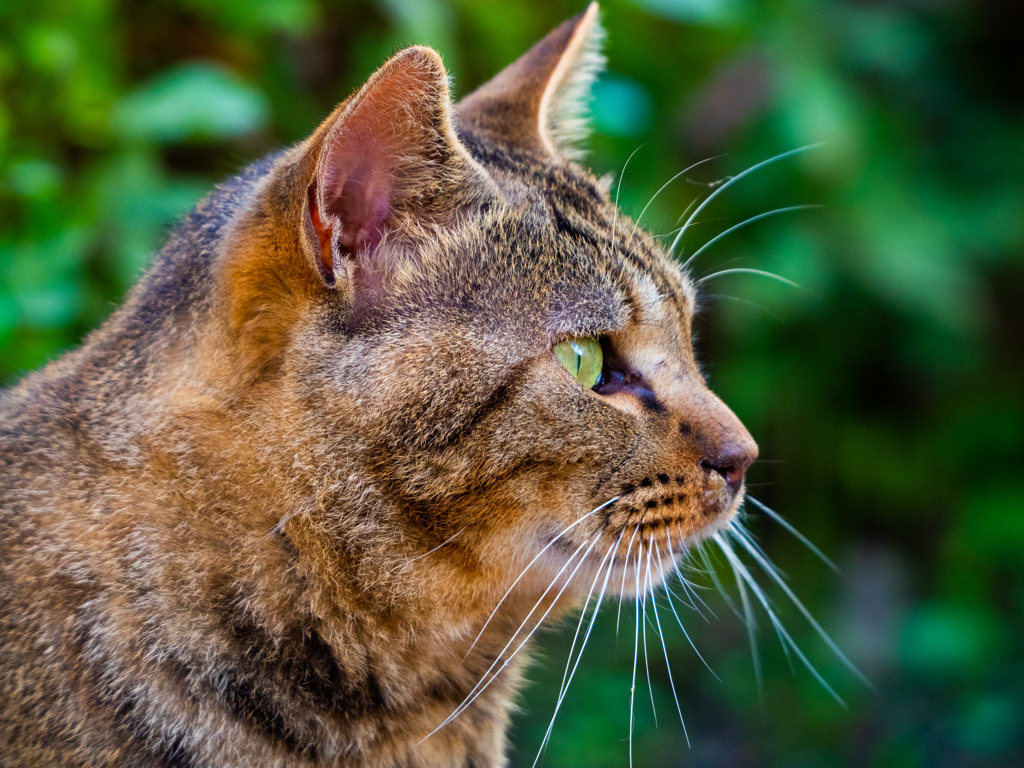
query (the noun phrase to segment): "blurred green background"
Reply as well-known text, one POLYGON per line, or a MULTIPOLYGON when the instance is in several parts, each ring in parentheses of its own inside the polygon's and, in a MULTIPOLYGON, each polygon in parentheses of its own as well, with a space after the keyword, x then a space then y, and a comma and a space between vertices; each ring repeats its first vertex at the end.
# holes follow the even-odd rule
MULTIPOLYGON (((633 751, 635 766, 1019 766, 1024 764, 1024 73, 1020 41, 1024 4, 1007 0, 766 0, 606 0, 609 72, 596 86, 590 164, 599 173, 618 172, 637 146, 621 185, 621 206, 635 217, 667 178, 703 157, 717 157, 666 188, 643 217, 652 233, 668 232, 689 202, 714 182, 781 151, 822 140, 826 145, 758 171, 718 197, 687 236, 688 253, 726 227, 773 207, 801 204, 824 206, 755 223, 708 249, 693 266, 697 277, 735 266, 773 271, 801 284, 800 291, 751 273, 716 276, 696 326, 708 382, 744 420, 761 445, 762 460, 749 473, 750 493, 787 516, 841 565, 837 577, 775 523, 752 513, 748 524, 817 616, 879 689, 872 693, 846 672, 778 589, 770 590, 785 625, 849 705, 841 708, 799 664, 793 672, 765 620, 759 638, 765 685, 759 694, 744 627, 713 592, 705 597, 718 619, 680 606, 681 616, 716 677, 697 659, 660 598, 661 623, 692 745, 685 745, 653 625, 648 626, 653 694, 649 696, 641 662, 633 751)), ((0 382, 6 384, 60 354, 101 322, 136 279, 176 218, 217 181, 268 151, 301 139, 395 49, 422 42, 441 50, 460 94, 477 85, 582 6, 579 2, 439 2, 435 0, 39 0, 0 3, 0 382)), ((618 642, 611 612, 598 623, 543 760, 545 766, 626 765, 634 624, 628 607, 618 642)), ((531 765, 552 711, 572 631, 547 632, 512 734, 515 765, 531 765)))

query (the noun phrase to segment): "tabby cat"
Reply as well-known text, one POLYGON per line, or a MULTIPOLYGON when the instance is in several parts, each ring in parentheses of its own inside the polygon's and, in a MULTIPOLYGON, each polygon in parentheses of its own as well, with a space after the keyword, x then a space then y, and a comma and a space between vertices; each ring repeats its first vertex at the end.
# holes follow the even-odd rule
POLYGON ((743 476, 758 450, 739 420, 705 385, 690 348, 695 285, 657 244, 618 213, 605 185, 574 162, 582 105, 601 62, 597 7, 564 23, 480 89, 453 106, 441 57, 428 47, 411 47, 395 55, 298 147, 267 157, 219 187, 186 216, 124 305, 79 348, 2 394, 0 410, 0 763, 4 766, 505 766, 506 732, 527 652, 516 653, 536 626, 578 606, 590 588, 625 595, 658 583, 687 547, 727 525, 743 498, 743 476))

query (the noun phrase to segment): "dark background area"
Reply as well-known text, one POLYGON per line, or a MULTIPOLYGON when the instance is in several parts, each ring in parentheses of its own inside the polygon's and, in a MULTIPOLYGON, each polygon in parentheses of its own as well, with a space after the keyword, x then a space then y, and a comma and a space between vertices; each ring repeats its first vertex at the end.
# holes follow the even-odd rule
MULTIPOLYGON (((718 618, 676 604, 692 639, 717 676, 702 665, 659 597, 660 619, 691 746, 680 727, 654 625, 647 625, 653 695, 640 666, 632 763, 637 766, 1024 766, 1024 123, 1023 4, 1006 0, 833 0, 606 0, 609 70, 596 87, 590 163, 597 173, 617 173, 635 149, 621 185, 621 206, 635 217, 665 180, 700 158, 717 157, 672 184, 652 202, 642 222, 654 234, 669 232, 687 205, 713 183, 779 152, 823 140, 822 147, 766 167, 730 188, 708 207, 685 239, 686 254, 734 223, 781 205, 822 205, 758 222, 716 243, 693 264, 696 277, 735 267, 773 271, 800 284, 800 290, 749 272, 718 276, 706 283, 707 299, 697 323, 699 351, 710 384, 746 423, 761 445, 761 459, 749 473, 750 493, 786 516, 841 566, 837 576, 776 524, 751 507, 747 523, 799 595, 876 687, 872 692, 848 673, 778 588, 769 589, 782 622, 847 703, 841 708, 797 661, 792 671, 763 613, 758 638, 765 683, 758 692, 745 627, 714 592, 701 593, 718 618)), ((217 181, 263 153, 302 139, 396 48, 426 43, 441 51, 460 95, 469 91, 582 6, 575 2, 224 0, 42 0, 0 4, 0 382, 8 384, 74 345, 121 301, 176 218, 217 181)), ((598 622, 542 763, 546 766, 626 765, 633 652, 633 608, 625 607, 619 640, 612 610, 598 622)), ((553 709, 574 626, 545 633, 513 731, 515 765, 531 765, 553 709)))

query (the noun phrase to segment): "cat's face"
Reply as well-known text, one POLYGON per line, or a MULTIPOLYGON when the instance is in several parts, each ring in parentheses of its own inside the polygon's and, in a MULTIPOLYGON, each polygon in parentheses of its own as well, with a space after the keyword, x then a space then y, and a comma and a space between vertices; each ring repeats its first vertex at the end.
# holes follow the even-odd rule
MULTIPOLYGON (((457 239, 443 248, 420 250, 415 276, 383 289, 380 303, 364 317, 359 343, 374 361, 360 409, 375 421, 362 427, 394 437, 381 454, 409 499, 446 519, 446 534, 469 528, 460 538, 476 542, 484 561, 502 561, 502 552, 514 547, 532 556, 569 528, 547 552, 548 569, 558 570, 581 546, 588 555, 584 573, 614 556, 621 566, 653 551, 651 582, 657 584, 686 546, 724 525, 740 506, 743 473, 756 456, 756 444, 731 411, 707 388, 692 355, 691 324, 695 307, 695 286, 647 235, 621 216, 594 177, 575 166, 489 152, 467 129, 462 142, 493 160, 483 165, 501 191, 483 210, 476 208, 456 227, 457 239)), ((631 590, 637 585, 619 574, 612 588, 631 590)))
MULTIPOLYGON (((572 120, 563 101, 591 75, 590 51, 598 33, 593 11, 560 27, 506 71, 457 106, 457 129, 440 60, 425 48, 400 53, 328 121, 264 194, 272 202, 295 192, 295 178, 312 180, 286 215, 299 218, 297 249, 306 281, 286 294, 302 307, 290 321, 282 356, 299 387, 323 464, 360 481, 364 499, 387 514, 416 552, 450 541, 432 557, 449 558, 461 568, 504 583, 543 551, 537 571, 547 580, 565 566, 607 576, 608 590, 629 592, 658 584, 687 546, 725 525, 741 503, 743 476, 758 450, 742 424, 706 386, 694 359, 690 335, 696 294, 692 282, 649 236, 619 214, 602 184, 569 159, 556 122, 572 120)), ((234 302, 265 306, 267 298, 234 302)))

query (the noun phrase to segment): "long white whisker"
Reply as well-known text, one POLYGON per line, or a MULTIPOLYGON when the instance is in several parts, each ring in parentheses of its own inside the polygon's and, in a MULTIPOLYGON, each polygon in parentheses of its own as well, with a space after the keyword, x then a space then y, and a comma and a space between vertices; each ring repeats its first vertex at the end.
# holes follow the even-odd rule
POLYGON ((645 145, 641 143, 630 155, 625 162, 621 171, 619 177, 616 187, 616 191, 614 205, 614 219, 612 231, 611 252, 614 253, 615 249, 615 244, 618 226, 619 206, 619 196, 621 189, 621 183, 623 179, 625 171, 634 155, 645 145))
POLYGON ((606 562, 613 552, 614 544, 602 559, 599 565, 582 610, 581 611, 580 619, 570 647, 565 671, 563 675, 563 680, 560 687, 558 700, 561 700, 566 690, 566 683, 569 673, 569 667, 571 663, 576 644, 579 638, 580 633, 592 595, 597 583, 600 579, 606 562))
POLYGON ((761 604, 784 645, 788 643, 794 653, 822 686, 839 704, 845 707, 845 702, 829 684, 808 659, 779 621, 771 607, 763 591, 744 566, 727 541, 723 538, 716 538, 717 542, 725 555, 734 566, 735 572, 741 576, 761 604))
MULTIPOLYGON (((668 602, 679 626, 688 642, 700 660, 716 679, 721 680, 701 654, 695 645, 684 626, 671 598, 671 591, 666 589, 666 593, 669 595, 668 602)), ((665 582, 667 588, 667 579, 659 557, 657 562, 662 578, 664 584, 665 582)), ((659 624, 659 632, 660 630, 660 622, 659 624)))
POLYGON ((447 539, 429 551, 418 556, 410 559, 406 562, 411 563, 432 554, 453 541, 457 536, 464 532, 467 528, 463 527, 447 539))
POLYGON ((634 706, 637 665, 639 653, 640 613, 639 596, 640 592, 639 575, 639 567, 643 546, 642 541, 638 548, 637 562, 635 570, 636 586, 636 616, 635 647, 630 698, 629 743, 629 762, 630 768, 632 768, 632 743, 634 724, 634 706))
MULTIPOLYGON (((722 532, 723 536, 727 537, 731 535, 738 538, 741 533, 746 533, 745 530, 739 520, 733 520, 727 529, 722 532)), ((776 632, 790 668, 791 672, 795 672, 794 662, 788 646, 781 635, 776 628, 776 632)), ((769 562, 770 567, 774 569, 774 565, 771 565, 763 551, 760 548, 752 539, 748 539, 747 544, 758 549, 766 562, 769 562)), ((744 564, 743 569, 749 575, 749 571, 744 564)), ((784 576, 776 570, 776 574, 781 578, 784 576)))
MULTIPOLYGON (((605 594, 606 589, 614 568, 615 559, 611 556, 605 569, 605 577, 580 648, 568 677, 563 677, 563 684, 548 728, 533 765, 535 767, 548 742, 553 731, 554 723, 562 703, 577 669, 588 641, 605 594)), ((617 550, 625 529, 624 527, 618 539, 609 551, 606 558, 617 550)), ((569 661, 572 661, 572 647, 569 656, 569 661)), ((598 576, 604 564, 598 568, 598 576)), ((585 615, 586 607, 584 605, 584 613, 580 616, 585 615)))
POLYGON ((682 269, 686 269, 698 256, 712 245, 731 233, 757 221, 782 213, 821 207, 816 205, 800 205, 779 208, 751 217, 727 229, 707 242, 693 253, 682 265, 682 269))
MULTIPOLYGON (((683 596, 679 596, 674 589, 666 584, 667 591, 671 593, 671 596, 698 614, 705 622, 710 624, 710 620, 692 598, 691 593, 696 596, 699 602, 706 607, 706 603, 693 590, 693 585, 676 569, 674 572, 683 590, 683 596)), ((709 610, 713 617, 717 618, 713 611, 709 610)))
MULTIPOLYGON (((714 612, 700 596, 696 592, 693 586, 682 572, 681 567, 682 563, 681 559, 676 556, 672 543, 670 531, 670 527, 666 527, 666 535, 668 547, 673 560, 675 572, 686 596, 688 590, 690 595, 702 604, 716 619, 717 617, 714 612)), ((703 618, 709 623, 708 619, 696 605, 692 598, 681 602, 689 605, 703 618)), ((667 581, 666 580, 665 584, 667 593, 674 595, 667 581)))
POLYGON ((650 560, 652 551, 652 547, 648 546, 647 560, 642 593, 643 629, 643 648, 646 674, 651 701, 655 727, 657 727, 657 717, 649 666, 649 657, 647 649, 647 640, 646 629, 647 625, 646 608, 647 597, 650 580, 650 560))
POLYGON ((544 554, 556 542, 563 536, 592 515, 606 508, 621 498, 616 496, 575 521, 563 530, 542 548, 522 571, 498 602, 467 651, 463 659, 468 658, 470 653, 505 600, 529 570, 544 554))
MULTIPOLYGON (((675 702, 680 719, 687 745, 690 746, 688 735, 677 694, 675 687, 664 637, 664 633, 661 626, 657 608, 656 598, 652 596, 652 601, 655 619, 659 636, 663 650, 669 680, 675 702)), ((663 583, 665 580, 665 575, 661 563, 661 556, 660 549, 657 550, 657 559, 659 570, 661 572, 663 583)))
POLYGON ((806 151, 819 145, 812 144, 782 153, 754 165, 731 178, 707 196, 704 200, 691 214, 670 247, 669 254, 673 254, 679 242, 693 219, 716 197, 726 189, 746 176, 767 165, 790 156, 806 151))
POLYGON ((738 526, 731 526, 731 531, 742 546, 746 549, 765 572, 785 593, 837 657, 849 671, 869 688, 875 687, 856 667, 841 650, 810 612, 798 598, 793 591, 774 567, 755 544, 749 538, 749 534, 742 528, 738 526))
POLYGON ((638 241, 635 245, 631 247, 627 254, 627 258, 631 258, 639 247, 648 241, 660 239, 673 234, 677 231, 673 230, 666 233, 655 235, 650 235, 638 241))
POLYGON ((795 537, 810 550, 831 569, 838 574, 840 571, 839 567, 803 534, 784 518, 779 514, 748 494, 745 499, 750 501, 795 537))
MULTIPOLYGON (((670 585, 666 582, 664 586, 667 595, 668 595, 699 614, 706 622, 710 623, 697 606, 693 602, 686 593, 685 586, 684 587, 684 596, 680 596, 672 589, 670 585)), ((676 572, 681 584, 683 583, 684 577, 676 572)))
POLYGON ((706 571, 715 587, 733 613, 742 621, 746 620, 744 616, 736 605, 721 579, 718 573, 716 566, 712 562, 708 550, 708 542, 702 542, 702 545, 697 550, 701 558, 705 565, 706 571))
MULTIPOLYGON (((741 617, 747 629, 748 639, 750 644, 756 685, 760 694, 763 695, 763 677, 756 637, 757 629, 757 623, 751 606, 746 587, 737 565, 742 567, 737 558, 730 558, 726 552, 726 544, 721 532, 714 534, 713 539, 726 556, 727 561, 733 573, 740 597, 743 613, 741 617)), ((723 585, 719 582, 720 589, 723 595, 727 595, 723 585)))
MULTIPOLYGON (((622 604, 622 596, 625 590, 625 581, 629 568, 629 556, 633 544, 639 531, 639 523, 635 528, 629 544, 624 559, 623 574, 622 583, 620 589, 620 597, 616 621, 616 637, 618 636, 620 623, 622 604)), ((643 518, 641 516, 641 523, 643 518)))
POLYGON ((752 274, 763 276, 773 279, 798 289, 803 289, 800 285, 789 279, 768 271, 750 268, 737 267, 718 271, 697 280, 697 283, 702 284, 710 280, 724 275, 741 273, 752 274))
POLYGON ((706 301, 714 299, 729 300, 749 306, 761 312, 776 321, 781 323, 785 321, 781 315, 771 312, 763 305, 759 303, 727 294, 713 294, 706 292, 702 292, 702 299, 706 301))
POLYGON ((584 541, 562 567, 521 624, 471 691, 466 700, 456 708, 449 717, 422 739, 420 743, 435 733, 451 721, 472 704, 475 700, 511 662, 518 652, 529 640, 556 604, 586 559, 590 551, 600 538, 599 533, 590 541, 584 541), (528 623, 530 618, 557 582, 568 566, 589 542, 589 548, 577 564, 552 602, 522 642, 504 662, 500 668, 488 677, 502 659, 505 652, 528 623))
POLYGON ((659 188, 650 199, 641 212, 634 223, 633 229, 631 235, 635 232, 645 212, 658 196, 662 192, 673 182, 697 166, 718 158, 710 157, 695 163, 675 175, 659 188))
MULTIPOLYGON (((675 223, 678 225, 687 215, 691 211, 693 207, 701 201, 701 196, 699 193, 686 207, 677 219, 675 223)), ((673 233, 677 232, 683 226, 679 226, 673 233)))

